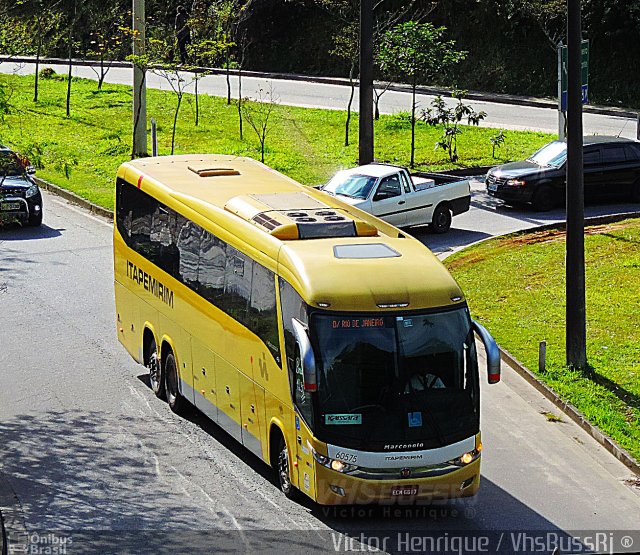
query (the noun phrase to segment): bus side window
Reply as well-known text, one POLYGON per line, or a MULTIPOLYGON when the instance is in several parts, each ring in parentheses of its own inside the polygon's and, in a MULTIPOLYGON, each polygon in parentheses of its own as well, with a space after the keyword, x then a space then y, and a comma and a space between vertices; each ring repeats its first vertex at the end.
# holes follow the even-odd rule
POLYGON ((177 249, 178 259, 174 260, 175 268, 177 272, 178 279, 193 290, 197 290, 198 280, 198 271, 200 252, 200 245, 202 229, 196 224, 188 220, 181 215, 177 215, 175 232, 177 235, 177 249))
POLYGON ((221 300, 220 308, 244 326, 249 328, 248 311, 251 293, 251 285, 253 273, 252 268, 253 262, 250 258, 231 246, 227 245, 227 251, 224 284, 224 294, 221 300))
POLYGON ((216 306, 222 308, 221 298, 224 292, 224 281, 226 261, 226 243, 207 231, 203 231, 200 246, 200 255, 198 271, 198 293, 203 297, 216 306))
POLYGON ((274 273, 254 261, 253 268, 253 275, 251 292, 250 315, 250 324, 249 329, 261 339, 269 349, 279 365, 281 364, 279 343, 274 273))
POLYGON ((306 307, 305 303, 292 286, 280 277, 279 280, 280 298, 284 332, 286 360, 290 383, 292 389, 291 393, 295 403, 306 422, 312 425, 313 419, 311 400, 308 394, 304 390, 303 380, 301 375, 296 374, 295 359, 297 345, 294 334, 292 324, 292 318, 296 318, 304 324, 308 323, 306 307))

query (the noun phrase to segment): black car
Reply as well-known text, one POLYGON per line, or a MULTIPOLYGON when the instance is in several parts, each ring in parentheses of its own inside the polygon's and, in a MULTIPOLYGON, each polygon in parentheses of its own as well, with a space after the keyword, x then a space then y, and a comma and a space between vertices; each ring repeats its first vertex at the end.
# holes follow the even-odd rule
POLYGON ((0 223, 16 221, 31 226, 41 226, 43 214, 42 205, 42 197, 38 186, 32 178, 35 170, 25 158, 19 156, 11 150, 0 145, 0 223))
MULTIPOLYGON (((547 211, 558 205, 564 204, 566 197, 566 166, 567 146, 565 141, 553 141, 540 149, 525 161, 508 163, 491 169, 487 174, 485 182, 488 194, 503 200, 510 204, 531 203, 536 210, 547 211)), ((604 136, 583 137, 585 201, 620 199, 640 202, 640 142, 616 137, 604 136)))

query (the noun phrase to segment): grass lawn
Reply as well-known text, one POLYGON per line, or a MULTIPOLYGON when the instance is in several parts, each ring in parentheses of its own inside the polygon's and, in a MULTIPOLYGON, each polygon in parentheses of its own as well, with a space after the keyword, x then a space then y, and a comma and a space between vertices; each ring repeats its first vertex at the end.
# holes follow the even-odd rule
POLYGON ((591 369, 585 373, 565 368, 565 233, 550 231, 516 234, 491 240, 465 250, 447 259, 446 264, 466 293, 473 316, 487 326, 499 344, 536 373, 538 368, 538 345, 541 340, 547 340, 547 371, 539 376, 559 394, 578 408, 588 419, 640 460, 640 328, 637 321, 640 304, 640 220, 635 219, 609 225, 588 227, 585 241, 587 304, 587 355, 591 369))
MULTIPOLYGON (((39 101, 33 102, 33 76, 0 75, 0 80, 10 87, 12 111, 0 124, 0 142, 24 153, 33 160, 39 157, 44 167, 37 172, 39 176, 107 208, 113 208, 113 187, 115 172, 120 163, 129 159, 131 148, 131 87, 107 84, 99 92, 94 81, 75 78, 72 83, 71 118, 65 116, 66 82, 59 79, 41 79, 39 101)), ((357 114, 352 118, 350 147, 343 147, 345 112, 290 107, 278 105, 267 141, 266 164, 307 185, 322 183, 339 168, 357 165, 357 114)), ((175 153, 205 152, 260 157, 259 142, 252 128, 245 121, 244 140, 239 139, 237 109, 235 105, 228 106, 225 99, 200 96, 200 125, 194 126, 195 98, 188 94, 183 101, 178 124, 175 153)), ((506 131, 506 144, 497 150, 497 156, 494 160, 489 139, 497 131, 485 128, 465 128, 459 139, 460 166, 491 165, 526 156, 555 137, 542 133, 506 131)), ((409 161, 410 125, 406 118, 399 116, 382 116, 375 129, 376 158, 381 161, 404 164, 409 161)), ((154 117, 158 124, 160 154, 169 154, 176 97, 170 92, 148 90, 148 118, 154 117)), ((434 151, 434 145, 442 131, 422 124, 417 126, 416 159, 419 169, 438 169, 453 167, 444 151, 434 151)))

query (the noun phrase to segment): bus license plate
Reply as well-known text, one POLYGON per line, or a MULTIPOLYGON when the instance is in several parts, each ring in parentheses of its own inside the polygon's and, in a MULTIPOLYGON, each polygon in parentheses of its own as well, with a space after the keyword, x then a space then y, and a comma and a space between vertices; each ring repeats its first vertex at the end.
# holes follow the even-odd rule
POLYGON ((0 210, 5 211, 11 211, 20 210, 20 203, 16 202, 3 202, 5 203, 0 203, 0 210))
POLYGON ((414 486, 408 485, 410 486, 396 486, 392 488, 391 493, 392 496, 414 496, 418 494, 418 486, 414 486))

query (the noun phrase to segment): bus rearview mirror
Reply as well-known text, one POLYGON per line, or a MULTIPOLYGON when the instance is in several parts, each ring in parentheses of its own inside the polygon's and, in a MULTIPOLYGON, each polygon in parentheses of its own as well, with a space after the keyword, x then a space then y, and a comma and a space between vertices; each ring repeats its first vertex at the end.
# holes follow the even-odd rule
POLYGON ((292 324, 295 338, 299 348, 303 373, 304 387, 305 391, 317 391, 317 382, 316 375, 315 356, 305 326, 297 318, 292 318, 292 324))
POLYGON ((490 384, 499 383, 501 376, 501 359, 500 350, 496 342, 486 328, 477 322, 473 320, 473 328, 480 338, 485 348, 487 360, 488 381, 490 384))

